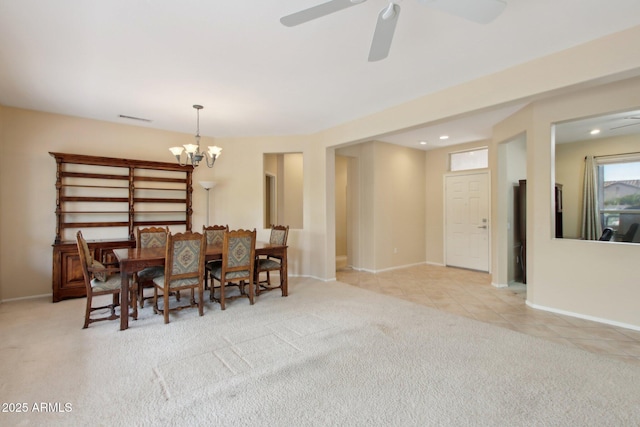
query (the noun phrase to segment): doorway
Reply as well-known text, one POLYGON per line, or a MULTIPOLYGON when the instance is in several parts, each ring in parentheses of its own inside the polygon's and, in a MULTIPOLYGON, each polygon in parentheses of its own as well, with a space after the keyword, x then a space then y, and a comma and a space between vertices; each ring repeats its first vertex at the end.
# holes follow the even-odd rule
POLYGON ((335 215, 336 269, 352 268, 361 269, 360 240, 360 196, 359 161, 357 155, 353 155, 350 148, 345 148, 335 154, 335 215))
POLYGON ((510 286, 514 284, 520 284, 524 283, 523 268, 525 261, 523 243, 523 236, 526 231, 526 223, 525 206, 522 202, 519 182, 527 178, 527 136, 524 132, 498 145, 498 176, 497 183, 498 193, 496 197, 498 210, 497 214, 499 223, 505 225, 495 234, 497 238, 497 252, 499 269, 494 274, 494 282, 496 286, 510 286))
POLYGON ((265 198, 264 203, 265 207, 264 214, 265 214, 264 223, 265 228, 271 228, 271 225, 278 224, 277 215, 277 187, 276 176, 272 174, 265 173, 265 198))
POLYGON ((489 272, 489 237, 490 233, 489 212, 489 171, 459 174, 445 176, 445 265, 450 266, 489 272))

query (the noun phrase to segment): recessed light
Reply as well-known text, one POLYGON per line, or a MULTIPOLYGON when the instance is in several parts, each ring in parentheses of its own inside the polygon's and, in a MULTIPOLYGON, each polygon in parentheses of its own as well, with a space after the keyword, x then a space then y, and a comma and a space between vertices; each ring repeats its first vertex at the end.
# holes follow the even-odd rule
POLYGON ((445 140, 449 138, 449 136, 447 135, 443 135, 438 138, 441 140, 445 140))
POLYGON ((600 129, 594 129, 590 131, 591 136, 592 135, 596 135, 600 133, 600 129))
POLYGON ((420 141, 420 145, 427 145, 427 141, 420 141))

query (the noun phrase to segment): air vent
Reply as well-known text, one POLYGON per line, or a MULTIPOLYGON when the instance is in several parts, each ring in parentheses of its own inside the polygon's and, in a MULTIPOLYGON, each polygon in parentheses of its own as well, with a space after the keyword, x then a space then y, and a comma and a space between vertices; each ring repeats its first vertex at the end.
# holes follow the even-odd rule
POLYGON ((121 118, 133 120, 147 122, 147 123, 151 123, 152 121, 151 119, 141 118, 132 116, 124 115, 123 116, 122 114, 118 116, 121 118))

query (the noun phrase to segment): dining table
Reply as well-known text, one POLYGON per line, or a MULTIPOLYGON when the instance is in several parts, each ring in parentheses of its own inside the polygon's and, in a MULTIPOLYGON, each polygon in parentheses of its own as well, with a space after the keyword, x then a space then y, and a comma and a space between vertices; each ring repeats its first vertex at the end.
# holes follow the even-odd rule
MULTIPOLYGON (((165 266, 166 249, 164 247, 154 248, 135 248, 130 248, 114 249, 113 252, 119 264, 121 279, 121 301, 120 330, 124 330, 128 329, 129 323, 129 315, 128 308, 130 304, 129 294, 130 290, 130 284, 133 274, 140 271, 145 268, 155 266, 165 266), (127 310, 126 316, 121 311, 127 310)), ((266 242, 256 241, 255 252, 256 257, 261 256, 275 256, 281 259, 282 271, 282 296, 288 296, 288 286, 287 245, 277 245, 266 242)), ((222 258, 223 249, 222 244, 208 244, 206 248, 205 260, 210 261, 222 258)))

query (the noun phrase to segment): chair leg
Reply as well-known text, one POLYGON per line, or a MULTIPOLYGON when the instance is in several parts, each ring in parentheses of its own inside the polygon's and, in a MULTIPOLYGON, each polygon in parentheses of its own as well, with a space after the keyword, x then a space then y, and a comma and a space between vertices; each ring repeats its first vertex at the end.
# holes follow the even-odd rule
POLYGON ((280 283, 281 293, 283 297, 289 296, 288 295, 288 289, 286 289, 285 283, 284 270, 281 264, 280 273, 280 283))
POLYGON ((259 276, 260 274, 258 270, 256 269, 254 273, 254 281, 256 285, 255 288, 255 295, 258 296, 260 295, 260 287, 259 276))
POLYGON ((199 316, 203 316, 203 306, 204 288, 201 286, 199 286, 199 293, 198 304, 199 316))
POLYGON ((164 319, 164 323, 167 324, 169 323, 169 293, 165 286, 165 289, 163 293, 163 300, 164 304, 163 309, 164 319))
POLYGON ((159 314, 158 303, 158 289, 154 284, 154 290, 153 305, 153 309, 155 314, 159 314))
POLYGON ((139 304, 141 309, 144 308, 144 286, 138 282, 138 292, 139 304))
MULTIPOLYGON (((111 310, 111 314, 112 316, 115 315, 115 309, 120 305, 119 302, 120 302, 119 295, 118 293, 114 293, 112 296, 112 305, 110 309, 111 310)), ((122 313, 122 306, 121 308, 121 315, 122 313)))
MULTIPOLYGON (((132 316, 134 320, 137 320, 138 312, 138 301, 137 303, 138 288, 137 288, 134 283, 134 287, 130 292, 130 304, 132 308, 132 316)), ((128 316, 128 309, 127 307, 127 313, 126 313, 128 316)), ((122 316, 122 311, 121 314, 122 316)))
POLYGON ((221 310, 225 310, 225 282, 221 281, 220 284, 220 300, 221 310))
POLYGON ((144 297, 144 289, 147 287, 155 287, 155 286, 152 281, 146 281, 142 282, 137 282, 137 290, 138 288, 137 297, 139 302, 139 306, 140 308, 144 308, 145 300, 152 299, 152 297, 144 297), (150 286, 145 286, 145 283, 149 285, 150 286))
POLYGON ((254 282, 251 278, 249 281, 249 297, 250 305, 253 305, 254 303, 254 282))
POLYGON ((88 328, 90 321, 90 316, 92 300, 92 298, 90 292, 87 296, 86 301, 86 305, 85 320, 84 324, 83 329, 88 328))
POLYGON ((210 293, 209 298, 211 302, 214 302, 215 300, 215 291, 216 287, 215 286, 215 279, 213 275, 214 274, 210 274, 210 293))

